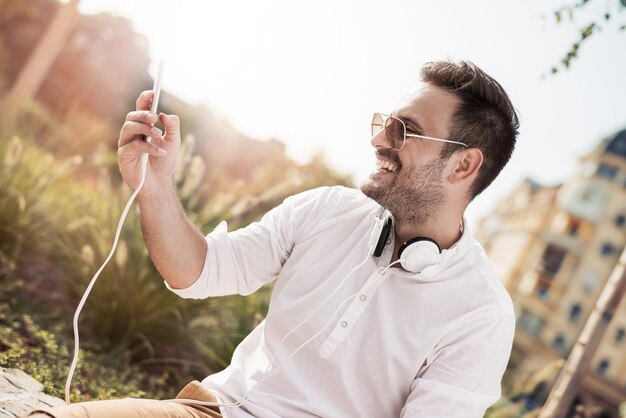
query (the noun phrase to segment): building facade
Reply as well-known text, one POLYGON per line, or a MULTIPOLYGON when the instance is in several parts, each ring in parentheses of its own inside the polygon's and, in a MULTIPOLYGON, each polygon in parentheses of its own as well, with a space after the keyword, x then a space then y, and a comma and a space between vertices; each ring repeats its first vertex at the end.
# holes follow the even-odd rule
MULTIPOLYGON (((527 179, 499 204, 493 213, 480 222, 477 237, 483 244, 503 282, 514 300, 517 317, 516 349, 522 361, 521 368, 527 371, 538 370, 553 361, 567 357, 597 299, 626 244, 626 129, 604 140, 593 150, 582 158, 577 173, 560 185, 546 187, 527 179)), ((602 407, 603 413, 597 416, 618 417, 617 408, 626 398, 626 297, 616 311, 577 393, 577 402, 602 407)))

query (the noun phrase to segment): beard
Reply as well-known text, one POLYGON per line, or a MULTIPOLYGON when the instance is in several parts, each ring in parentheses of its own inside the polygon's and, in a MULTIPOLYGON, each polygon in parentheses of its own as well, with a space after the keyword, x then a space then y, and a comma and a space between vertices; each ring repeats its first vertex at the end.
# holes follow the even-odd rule
POLYGON ((447 161, 439 158, 422 167, 402 168, 399 164, 398 158, 381 151, 379 155, 398 162, 398 171, 381 174, 377 173, 373 175, 361 185, 361 191, 366 195, 391 212, 396 222, 414 225, 422 225, 445 203, 445 194, 442 184, 442 173, 447 161))

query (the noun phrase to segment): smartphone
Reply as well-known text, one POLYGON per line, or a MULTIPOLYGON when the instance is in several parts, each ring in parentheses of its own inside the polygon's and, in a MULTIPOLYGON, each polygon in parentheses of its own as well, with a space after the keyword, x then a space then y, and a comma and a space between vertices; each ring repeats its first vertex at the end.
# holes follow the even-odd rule
MULTIPOLYGON (((165 62, 162 58, 158 63, 157 67, 157 71, 155 76, 153 88, 154 94, 151 105, 150 112, 156 114, 160 97, 162 76, 165 62)), ((149 136, 147 136, 145 140, 151 144, 152 138, 149 136)))

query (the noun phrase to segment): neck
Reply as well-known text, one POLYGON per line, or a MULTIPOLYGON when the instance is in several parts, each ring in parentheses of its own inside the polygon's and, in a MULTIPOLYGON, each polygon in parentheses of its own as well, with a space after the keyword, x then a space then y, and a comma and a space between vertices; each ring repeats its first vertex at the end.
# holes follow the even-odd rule
POLYGON ((394 219, 395 240, 394 259, 396 258, 398 250, 403 243, 414 237, 427 237, 433 239, 438 243, 442 250, 449 248, 461 238, 461 228, 463 213, 452 213, 442 214, 437 217, 432 217, 425 223, 418 225, 412 224, 405 222, 401 219, 394 219))

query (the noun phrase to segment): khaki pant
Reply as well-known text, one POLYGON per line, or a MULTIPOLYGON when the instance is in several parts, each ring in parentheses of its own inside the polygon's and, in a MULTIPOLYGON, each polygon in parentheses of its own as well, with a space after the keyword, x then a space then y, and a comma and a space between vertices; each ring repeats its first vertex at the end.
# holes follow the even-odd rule
MULTIPOLYGON (((53 408, 48 408, 32 411, 31 414, 44 413, 54 418, 153 418, 222 418, 218 407, 213 407, 190 405, 146 399, 125 398, 125 399, 84 402, 53 408)), ((217 402, 215 396, 198 381, 193 381, 184 387, 177 397, 183 399, 191 399, 212 402, 217 402)))

